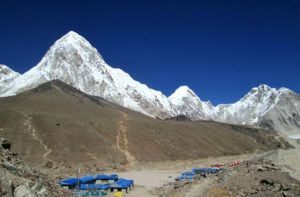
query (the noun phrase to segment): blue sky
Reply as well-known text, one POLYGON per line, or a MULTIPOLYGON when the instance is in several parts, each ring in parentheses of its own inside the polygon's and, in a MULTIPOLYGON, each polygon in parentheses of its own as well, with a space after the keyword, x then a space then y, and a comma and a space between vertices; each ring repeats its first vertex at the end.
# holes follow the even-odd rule
POLYGON ((300 69, 300 1, 294 0, 271 1, 261 0, 220 1, 216 0, 198 1, 187 0, 177 1, 166 1, 146 0, 132 1, 70 0, 32 1, 0 0, 0 63, 5 64, 17 71, 23 73, 37 64, 52 44, 70 30, 76 31, 92 43, 100 52, 108 64, 114 67, 118 67, 129 73, 133 78, 169 96, 179 85, 187 85, 196 92, 202 100, 211 100, 214 104, 235 102, 248 92, 251 88, 260 84, 267 84, 273 87, 287 87, 299 93, 300 89, 299 77, 300 69))

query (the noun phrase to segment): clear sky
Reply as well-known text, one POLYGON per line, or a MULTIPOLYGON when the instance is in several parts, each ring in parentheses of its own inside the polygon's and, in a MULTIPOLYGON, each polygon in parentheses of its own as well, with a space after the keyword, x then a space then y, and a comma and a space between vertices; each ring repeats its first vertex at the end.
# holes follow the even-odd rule
POLYGON ((260 84, 267 84, 273 87, 287 87, 300 93, 300 0, 295 0, 239 0, 235 1, 227 0, 221 1, 217 0, 197 1, 187 0, 177 1, 149 0, 127 1, 105 0, 66 0, 32 1, 0 0, 0 63, 7 65, 16 71, 23 73, 38 63, 49 48, 56 40, 71 30, 75 31, 90 41, 93 46, 97 48, 109 65, 120 68, 131 75, 134 79, 146 84, 150 87, 161 91, 168 96, 180 85, 187 85, 196 92, 202 100, 211 100, 214 104, 235 102, 248 92, 251 88, 260 84))

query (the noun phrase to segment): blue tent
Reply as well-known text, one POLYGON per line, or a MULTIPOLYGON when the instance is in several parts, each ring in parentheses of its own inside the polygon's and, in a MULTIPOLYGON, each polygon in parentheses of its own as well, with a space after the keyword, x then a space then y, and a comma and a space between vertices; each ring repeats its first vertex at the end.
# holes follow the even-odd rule
POLYGON ((221 169, 219 168, 193 168, 192 170, 195 174, 206 173, 206 174, 215 173, 219 172, 221 169))
POLYGON ((187 172, 183 172, 181 176, 175 178, 175 180, 185 180, 183 179, 189 180, 193 179, 195 177, 195 173, 193 171, 189 171, 187 172))

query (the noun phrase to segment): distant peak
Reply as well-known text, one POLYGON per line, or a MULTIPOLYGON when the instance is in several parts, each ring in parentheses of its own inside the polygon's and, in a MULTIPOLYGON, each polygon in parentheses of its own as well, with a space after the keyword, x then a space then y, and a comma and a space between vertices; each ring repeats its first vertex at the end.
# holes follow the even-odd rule
POLYGON ((175 90, 175 92, 169 97, 172 98, 180 98, 185 97, 190 95, 196 97, 198 96, 186 85, 182 85, 184 86, 181 86, 175 90))
POLYGON ((84 37, 73 31, 69 31, 68 33, 63 36, 58 40, 55 43, 55 45, 62 44, 72 44, 85 42, 83 43, 89 43, 84 37))
POLYGON ((70 51, 75 50, 80 54, 83 56, 88 57, 89 57, 91 53, 95 54, 98 56, 103 60, 102 56, 99 53, 91 44, 91 43, 82 36, 77 33, 73 31, 69 31, 69 32, 56 41, 50 48, 50 53, 59 49, 60 53, 65 53, 70 54, 70 51))
POLYGON ((73 31, 69 31, 69 32, 62 37, 62 38, 75 39, 75 40, 80 39, 84 39, 84 37, 77 33, 73 31))
POLYGON ((66 35, 72 36, 70 35, 75 36, 80 36, 77 32, 70 30, 72 31, 69 31, 66 35))
POLYGON ((178 87, 175 91, 175 92, 180 91, 178 92, 183 92, 192 91, 187 85, 185 85, 178 87))
POLYGON ((251 92, 267 92, 273 89, 269 86, 265 84, 262 84, 257 87, 252 88, 251 92))
POLYGON ((258 86, 258 89, 267 91, 273 89, 271 87, 265 84, 262 84, 258 86))
POLYGON ((281 87, 281 89, 280 87, 278 91, 281 93, 295 93, 293 91, 287 88, 283 87, 281 87))

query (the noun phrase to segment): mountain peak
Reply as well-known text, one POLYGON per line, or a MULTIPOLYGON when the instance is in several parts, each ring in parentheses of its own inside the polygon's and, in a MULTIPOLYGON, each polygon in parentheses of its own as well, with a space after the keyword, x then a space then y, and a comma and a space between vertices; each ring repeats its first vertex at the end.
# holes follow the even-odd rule
POLYGON ((187 97, 193 96, 191 97, 197 97, 197 96, 187 85, 183 85, 183 86, 178 87, 173 94, 169 96, 169 99, 174 101, 177 100, 182 100, 182 98, 187 97))
POLYGON ((258 90, 269 91, 272 89, 271 87, 265 84, 262 84, 258 86, 258 90))
POLYGON ((183 98, 188 97, 194 98, 200 101, 199 97, 188 87, 188 86, 184 85, 176 89, 174 93, 167 98, 174 104, 175 103, 181 103, 183 98))
POLYGON ((269 86, 265 84, 262 84, 257 87, 252 88, 251 91, 246 95, 250 95, 260 93, 269 92, 273 90, 277 90, 273 88, 272 88, 269 86))
POLYGON ((190 93, 195 94, 187 85, 183 85, 183 86, 178 87, 172 95, 176 94, 179 95, 183 95, 184 96, 189 93, 190 95, 190 93))
POLYGON ((65 46, 79 46, 84 47, 82 46, 92 47, 92 46, 84 37, 73 31, 69 31, 69 32, 56 41, 52 47, 65 46))
POLYGON ((283 94, 288 93, 295 93, 293 91, 287 88, 283 87, 282 87, 280 88, 279 88, 278 92, 283 94))
POLYGON ((56 62, 57 63, 62 65, 63 64, 73 65, 80 64, 85 64, 94 65, 92 66, 98 65, 104 62, 104 61, 101 55, 97 50, 97 49, 92 46, 91 43, 82 36, 77 33, 73 31, 69 31, 69 32, 56 41, 50 48, 50 50, 46 53, 47 54, 43 57, 49 59, 49 57, 53 60, 51 63, 46 65, 50 65, 56 62), (95 62, 98 61, 98 63, 95 62))
POLYGON ((65 35, 72 36, 80 36, 77 32, 70 30, 72 31, 70 31, 65 35))
POLYGON ((61 38, 69 38, 70 40, 70 38, 74 39, 83 38, 82 36, 77 33, 73 31, 70 31, 61 38))

